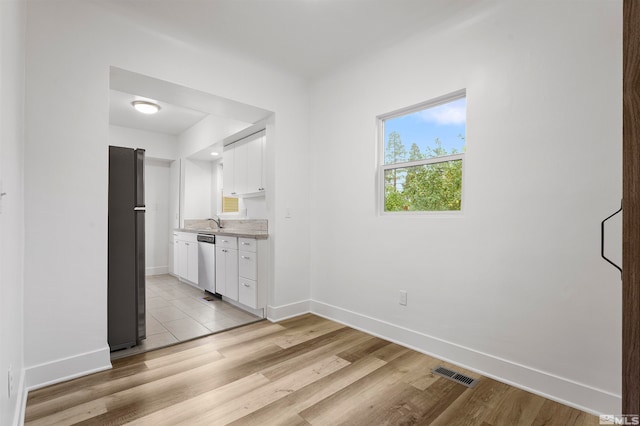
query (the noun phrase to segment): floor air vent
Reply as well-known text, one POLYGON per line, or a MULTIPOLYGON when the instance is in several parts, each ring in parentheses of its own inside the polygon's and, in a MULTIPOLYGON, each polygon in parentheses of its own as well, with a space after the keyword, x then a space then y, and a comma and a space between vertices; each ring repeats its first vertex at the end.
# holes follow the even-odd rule
POLYGON ((449 379, 453 381, 468 387, 472 388, 477 384, 477 380, 467 376, 448 369, 441 366, 439 366, 431 371, 432 373, 449 379))

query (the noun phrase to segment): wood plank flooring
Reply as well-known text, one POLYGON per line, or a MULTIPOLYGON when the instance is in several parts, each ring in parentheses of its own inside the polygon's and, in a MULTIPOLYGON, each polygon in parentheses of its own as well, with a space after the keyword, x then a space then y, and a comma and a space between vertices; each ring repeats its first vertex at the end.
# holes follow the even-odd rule
POLYGON ((499 426, 504 425, 598 425, 597 417, 478 375, 384 340, 319 317, 308 314, 276 324, 263 321, 218 334, 114 361, 113 369, 30 392, 27 404, 25 422, 26 426, 47 425, 226 425, 410 425, 414 424, 499 426), (431 369, 439 364, 480 379, 474 390, 432 374, 431 369))

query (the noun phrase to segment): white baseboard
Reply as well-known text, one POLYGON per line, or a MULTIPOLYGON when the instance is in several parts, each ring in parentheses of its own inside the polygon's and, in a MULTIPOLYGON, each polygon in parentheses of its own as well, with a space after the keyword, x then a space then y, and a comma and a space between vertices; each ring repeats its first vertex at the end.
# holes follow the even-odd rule
POLYGON ((248 306, 242 304, 225 296, 222 296, 222 300, 223 300, 228 303, 238 307, 238 308, 257 316, 261 318, 265 318, 264 313, 264 309, 260 308, 261 309, 255 309, 248 306))
POLYGON ((348 310, 311 299, 310 311, 315 314, 426 354, 476 372, 482 375, 561 403, 596 415, 621 412, 621 396, 523 365, 487 354, 450 342, 348 310))
POLYGON ((169 273, 168 268, 168 266, 159 266, 157 267, 146 267, 145 272, 146 275, 162 275, 167 274, 169 273))
POLYGON ((273 322, 276 322, 311 312, 310 306, 311 300, 302 300, 304 301, 295 302, 290 304, 279 306, 267 306, 267 319, 273 322))
POLYGON ((79 377, 111 368, 110 355, 110 350, 109 346, 93 351, 41 364, 26 368, 25 375, 25 387, 27 391, 33 390, 53 384, 62 382, 79 377))

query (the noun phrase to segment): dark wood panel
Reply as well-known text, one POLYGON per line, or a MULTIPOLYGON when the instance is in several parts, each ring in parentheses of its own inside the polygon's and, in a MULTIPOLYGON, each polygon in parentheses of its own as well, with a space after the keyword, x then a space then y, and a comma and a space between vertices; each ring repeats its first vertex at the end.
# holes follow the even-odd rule
POLYGON ((387 424, 496 425, 509 424, 546 425, 599 424, 596 417, 481 376, 475 389, 470 389, 431 373, 431 369, 440 364, 463 371, 447 363, 313 315, 304 316, 273 325, 266 321, 116 361, 113 369, 31 392, 27 402, 26 425, 171 425, 175 424, 204 425, 229 424, 244 425, 297 425, 320 424, 370 425, 387 424))
POLYGON ((640 3, 636 0, 624 0, 623 71, 623 253, 623 324, 622 337, 623 343, 622 376, 623 390, 623 414, 640 414, 640 242, 640 3))

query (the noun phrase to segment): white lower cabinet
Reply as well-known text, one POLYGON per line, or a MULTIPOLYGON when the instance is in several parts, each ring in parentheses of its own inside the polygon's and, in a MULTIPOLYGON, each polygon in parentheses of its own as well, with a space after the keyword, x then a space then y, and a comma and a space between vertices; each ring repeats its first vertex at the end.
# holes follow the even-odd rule
POLYGON ((178 243, 178 276, 184 279, 188 279, 188 245, 189 243, 185 241, 180 240, 176 243, 178 243))
POLYGON ((216 292, 233 300, 238 302, 238 260, 237 237, 219 236, 216 239, 216 292))
POLYGON ((257 298, 257 285, 256 281, 240 277, 239 280, 239 302, 254 309, 258 309, 257 298))
POLYGON ((255 252, 239 251, 239 276, 251 280, 255 281, 257 278, 257 257, 255 252))
POLYGON ((189 233, 177 232, 174 237, 174 272, 180 279, 189 281, 194 284, 198 284, 198 250, 197 235, 193 233, 189 233))
POLYGON ((253 309, 260 309, 266 307, 266 287, 268 251, 268 245, 267 240, 259 240, 251 238, 239 238, 239 302, 253 309))
POLYGON ((192 282, 198 284, 199 279, 198 274, 199 274, 198 267, 199 269, 198 249, 198 245, 197 241, 195 242, 189 242, 187 246, 188 246, 188 260, 187 275, 187 279, 192 282))
MULTIPOLYGON (((267 268, 268 262, 268 241, 264 239, 247 238, 222 235, 216 235, 215 248, 215 292, 252 309, 262 309, 266 307, 267 268)), ((173 235, 174 239, 174 254, 173 272, 182 280, 186 280, 193 284, 198 284, 198 245, 196 233, 180 232, 176 231, 173 235)))
POLYGON ((172 241, 173 245, 173 257, 172 268, 171 273, 177 276, 179 276, 179 248, 178 233, 174 232, 172 241))

